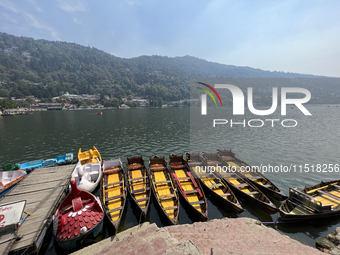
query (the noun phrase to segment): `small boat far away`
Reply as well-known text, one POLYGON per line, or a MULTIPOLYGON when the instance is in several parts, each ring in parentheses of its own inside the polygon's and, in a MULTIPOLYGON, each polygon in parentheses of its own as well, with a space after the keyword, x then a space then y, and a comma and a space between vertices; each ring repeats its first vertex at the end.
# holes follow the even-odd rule
POLYGON ((206 198, 203 190, 201 186, 199 181, 193 177, 187 165, 185 160, 183 159, 183 155, 180 156, 172 154, 173 155, 169 155, 169 159, 170 171, 175 181, 177 189, 186 202, 191 208, 196 215, 203 221, 208 221, 208 210, 206 198))
POLYGON ((149 171, 152 188, 154 194, 158 204, 161 209, 168 220, 170 224, 178 224, 179 205, 178 196, 174 186, 174 181, 167 166, 167 163, 164 157, 160 158, 156 156, 149 159, 149 171))
POLYGON ((149 176, 148 172, 145 166, 143 157, 142 156, 138 157, 133 157, 127 158, 126 166, 127 168, 126 175, 127 177, 128 189, 131 196, 136 205, 138 206, 141 211, 143 216, 145 217, 148 211, 151 195, 149 176))
POLYGON ((103 177, 101 181, 101 185, 100 190, 101 200, 106 214, 111 223, 114 228, 117 234, 119 226, 125 207, 127 195, 125 175, 122 164, 120 158, 118 159, 113 159, 103 162, 103 177))

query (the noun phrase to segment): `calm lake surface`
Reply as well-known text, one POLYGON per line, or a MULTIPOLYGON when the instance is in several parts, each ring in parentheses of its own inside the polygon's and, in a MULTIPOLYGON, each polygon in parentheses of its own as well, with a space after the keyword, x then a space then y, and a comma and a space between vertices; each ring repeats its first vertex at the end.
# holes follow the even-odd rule
MULTIPOLYGON (((142 154, 147 164, 149 157, 155 155, 168 157, 169 154, 184 154, 189 151, 196 152, 213 152, 217 149, 232 149, 238 157, 252 166, 268 165, 275 166, 296 166, 296 170, 289 173, 279 172, 269 172, 264 174, 288 196, 289 187, 301 189, 324 181, 340 179, 340 172, 330 172, 328 167, 326 172, 300 171, 299 165, 340 164, 340 105, 310 105, 306 106, 313 116, 304 116, 298 108, 287 109, 287 116, 281 116, 279 110, 269 117, 272 119, 295 119, 299 124, 293 128, 286 128, 281 126, 280 122, 276 122, 274 128, 269 121, 261 128, 244 127, 240 125, 218 125, 214 128, 212 124, 214 119, 232 119, 239 122, 252 119, 269 119, 265 116, 255 116, 250 114, 240 117, 233 117, 230 109, 224 108, 208 109, 208 115, 200 116, 200 108, 131 109, 103 110, 103 115, 96 115, 96 110, 35 112, 28 115, 8 117, 0 117, 0 167, 7 163, 21 163, 38 159, 53 158, 72 151, 76 156, 79 149, 88 150, 94 145, 101 153, 103 160, 120 157, 125 166, 126 158, 142 154)), ((269 225, 282 233, 313 247, 315 242, 340 226, 340 216, 328 219, 310 222, 269 225)), ((208 199, 209 219, 229 217, 250 217, 265 222, 275 222, 278 218, 278 214, 270 215, 246 201, 240 200, 245 209, 244 213, 237 215, 228 208, 222 206, 206 192, 208 199)), ((128 200, 119 231, 138 225, 139 220, 139 211, 128 200)), ((153 200, 149 212, 145 221, 155 222, 159 226, 166 224, 153 200)), ((48 234, 41 254, 63 254, 66 252, 54 245, 52 236, 48 234)), ((180 205, 179 223, 191 223, 196 220, 190 214, 190 210, 180 205)), ((107 226, 97 240, 107 237, 113 233, 106 221, 107 226)), ((281 202, 274 200, 275 205, 279 206, 281 202)), ((100 195, 98 189, 95 194, 100 195)))

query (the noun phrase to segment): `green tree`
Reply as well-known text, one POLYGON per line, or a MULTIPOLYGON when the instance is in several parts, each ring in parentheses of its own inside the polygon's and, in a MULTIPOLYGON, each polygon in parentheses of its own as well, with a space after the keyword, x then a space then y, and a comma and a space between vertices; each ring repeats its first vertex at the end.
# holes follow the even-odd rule
POLYGON ((18 104, 10 100, 4 99, 2 100, 0 100, 0 108, 2 109, 17 108, 18 106, 18 104))
POLYGON ((0 89, 0 97, 8 97, 10 92, 9 91, 8 89, 0 89))

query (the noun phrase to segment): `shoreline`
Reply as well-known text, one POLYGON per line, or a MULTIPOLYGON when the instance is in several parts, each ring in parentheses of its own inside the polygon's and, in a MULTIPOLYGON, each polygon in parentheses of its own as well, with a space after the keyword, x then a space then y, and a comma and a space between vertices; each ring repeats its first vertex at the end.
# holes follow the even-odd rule
POLYGON ((241 218, 232 218, 216 219, 206 222, 196 222, 192 224, 184 224, 158 228, 155 223, 146 222, 142 224, 131 228, 119 233, 115 237, 110 237, 72 253, 75 255, 86 255, 95 254, 99 255, 120 254, 137 255, 150 254, 162 254, 166 255, 189 254, 197 255, 224 254, 250 255, 255 254, 284 254, 319 255, 324 254, 317 249, 303 244, 287 236, 280 233, 274 229, 265 226, 260 222, 250 218, 243 217, 241 218))

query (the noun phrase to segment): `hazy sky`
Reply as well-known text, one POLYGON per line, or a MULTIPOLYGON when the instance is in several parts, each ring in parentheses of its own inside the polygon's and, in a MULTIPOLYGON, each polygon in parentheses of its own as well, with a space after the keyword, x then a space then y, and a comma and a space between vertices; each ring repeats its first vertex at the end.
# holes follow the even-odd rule
POLYGON ((120 57, 130 58, 142 55, 182 56, 189 55, 215 62, 240 66, 248 66, 260 69, 340 77, 340 0, 315 1, 311 0, 299 1, 268 1, 186 0, 159 1, 153 0, 106 0, 101 1, 87 0, 0 0, 0 31, 19 36, 25 36, 37 39, 62 40, 96 48, 120 57))

